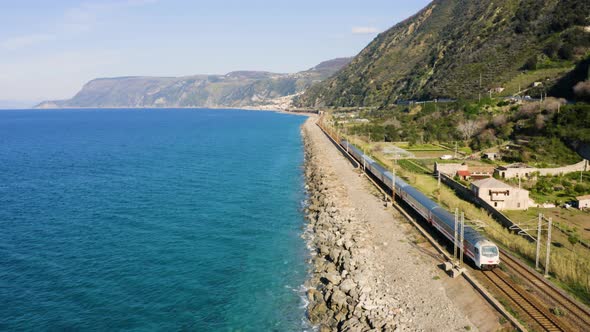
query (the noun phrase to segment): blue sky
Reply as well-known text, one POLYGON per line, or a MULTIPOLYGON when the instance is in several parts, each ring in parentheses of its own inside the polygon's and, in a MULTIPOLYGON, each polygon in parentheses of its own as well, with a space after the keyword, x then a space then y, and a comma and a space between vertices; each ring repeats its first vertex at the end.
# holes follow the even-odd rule
POLYGON ((294 72, 307 69, 322 61, 338 57, 355 55, 379 33, 415 13, 430 1, 424 0, 365 0, 361 1, 303 0, 279 1, 243 0, 190 1, 172 0, 154 0, 26 1, 0 0, 0 100, 36 102, 40 100, 70 98, 88 80, 99 77, 142 75, 161 76, 179 76, 195 74, 222 74, 235 70, 264 70, 276 72, 294 72))

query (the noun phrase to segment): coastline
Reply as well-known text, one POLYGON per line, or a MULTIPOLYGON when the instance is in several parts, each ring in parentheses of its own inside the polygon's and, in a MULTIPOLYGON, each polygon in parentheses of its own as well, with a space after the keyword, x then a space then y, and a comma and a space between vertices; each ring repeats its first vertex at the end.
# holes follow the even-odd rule
POLYGON ((305 236, 311 251, 309 279, 306 284, 308 303, 308 317, 311 323, 321 331, 416 331, 455 330, 494 330, 498 323, 497 316, 491 308, 472 291, 466 291, 460 281, 448 278, 437 268, 432 258, 412 242, 416 233, 409 224, 401 222, 401 217, 384 206, 382 198, 340 153, 315 124, 317 117, 311 115, 303 125, 301 131, 304 144, 305 160, 304 170, 308 200, 306 215, 308 222, 305 236))

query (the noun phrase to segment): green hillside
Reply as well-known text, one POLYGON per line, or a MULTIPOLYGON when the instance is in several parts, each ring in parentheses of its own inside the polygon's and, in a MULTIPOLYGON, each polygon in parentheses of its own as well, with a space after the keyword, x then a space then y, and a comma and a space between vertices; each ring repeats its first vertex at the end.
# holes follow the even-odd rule
MULTIPOLYGON (((307 92, 296 100, 297 106, 373 106, 385 108, 401 100, 422 100, 438 98, 473 99, 495 89, 494 96, 519 93, 533 96, 544 94, 550 91, 557 96, 573 97, 571 80, 563 79, 583 60, 588 58, 590 47, 589 17, 590 13, 590 2, 582 0, 479 0, 435 0, 420 12, 379 35, 347 66, 331 78, 311 87, 307 92), (542 82, 541 86, 531 89, 533 82, 542 82)), ((588 73, 586 68, 585 77, 580 80, 587 79, 588 73)), ((577 68, 584 75, 584 69, 577 68)))

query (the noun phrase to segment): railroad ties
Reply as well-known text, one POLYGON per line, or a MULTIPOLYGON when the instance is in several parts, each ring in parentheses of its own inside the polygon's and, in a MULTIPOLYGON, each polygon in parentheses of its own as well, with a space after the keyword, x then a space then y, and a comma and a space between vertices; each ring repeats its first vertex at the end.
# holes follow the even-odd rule
POLYGON ((557 321, 556 317, 528 294, 526 290, 513 282, 507 274, 498 269, 490 271, 482 271, 483 275, 509 300, 512 307, 515 308, 521 318, 530 325, 533 324, 545 331, 570 331, 563 326, 562 323, 557 321))
MULTIPOLYGON (((520 278, 528 281, 533 287, 535 293, 552 303, 556 304, 557 308, 562 312, 563 318, 557 317, 554 313, 549 311, 546 306, 540 306, 548 315, 556 321, 560 329, 555 330, 545 329, 548 331, 590 331, 590 310, 560 290, 550 283, 542 276, 520 262, 502 249, 502 263, 506 269, 513 273, 520 278)), ((512 282, 511 278, 505 274, 504 282, 512 282)), ((531 297, 531 290, 526 290, 524 295, 531 297)))

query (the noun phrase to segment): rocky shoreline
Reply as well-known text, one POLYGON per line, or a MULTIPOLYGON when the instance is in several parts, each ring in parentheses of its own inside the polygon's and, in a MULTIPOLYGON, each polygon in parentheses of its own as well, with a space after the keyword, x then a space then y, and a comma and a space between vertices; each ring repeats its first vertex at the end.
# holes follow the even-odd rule
POLYGON ((310 321, 322 331, 395 331, 395 318, 400 309, 388 306, 383 289, 373 289, 381 283, 368 268, 370 264, 363 252, 364 236, 366 232, 354 216, 340 209, 343 197, 339 196, 339 190, 333 186, 334 181, 330 181, 330 173, 329 166, 323 165, 319 160, 316 148, 304 127, 303 132, 305 151, 305 169, 306 187, 309 197, 306 215, 308 222, 309 244, 313 251, 311 261, 311 278, 307 281, 308 313, 310 321))

